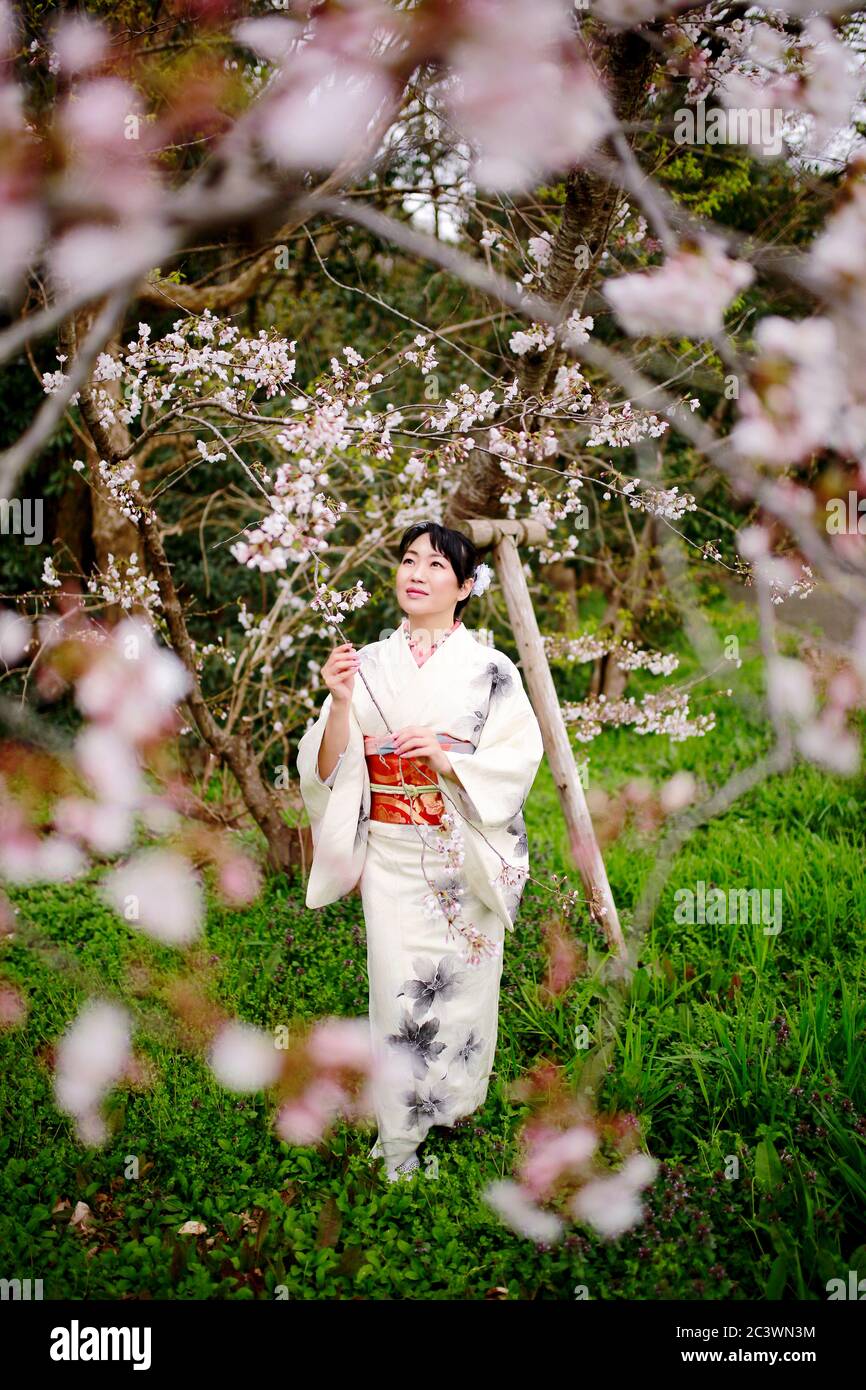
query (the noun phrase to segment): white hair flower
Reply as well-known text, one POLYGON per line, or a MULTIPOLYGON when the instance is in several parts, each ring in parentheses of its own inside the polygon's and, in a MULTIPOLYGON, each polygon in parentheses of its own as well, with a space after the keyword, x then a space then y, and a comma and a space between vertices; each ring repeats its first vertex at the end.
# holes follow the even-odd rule
POLYGON ((471 595, 478 596, 484 593, 490 584, 492 576, 492 570, 484 563, 482 562, 477 565, 475 572, 475 582, 471 591, 471 595))

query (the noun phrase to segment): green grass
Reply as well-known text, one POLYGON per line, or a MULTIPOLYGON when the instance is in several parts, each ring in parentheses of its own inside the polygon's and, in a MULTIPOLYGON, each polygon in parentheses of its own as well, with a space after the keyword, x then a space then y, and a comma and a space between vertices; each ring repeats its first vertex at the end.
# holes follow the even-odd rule
MULTIPOLYGON (((171 1043, 159 994, 175 954, 133 933, 100 904, 91 879, 72 886, 17 889, 13 901, 43 938, 40 950, 19 938, 3 949, 3 972, 24 988, 31 1010, 25 1027, 1 1034, 0 1236, 6 1277, 43 1278, 46 1298, 238 1298, 288 1296, 294 1298, 571 1299, 582 1284, 591 1298, 826 1298, 825 1282, 854 1268, 866 1277, 865 975, 866 871, 862 851, 863 777, 840 780, 805 765, 760 786, 691 838, 677 859, 645 941, 630 995, 620 1002, 600 1103, 638 1115, 646 1145, 664 1164, 646 1200, 648 1221, 613 1244, 576 1230, 562 1245, 547 1250, 508 1232, 480 1199, 485 1182, 510 1173, 523 1106, 507 1098, 509 1082, 541 1058, 555 1061, 577 1085, 590 1053, 575 1049, 575 1025, 584 1022, 595 1045, 614 1002, 597 974, 599 937, 578 920, 591 966, 552 1007, 543 1001, 542 927, 549 911, 548 875, 571 871, 555 789, 545 763, 526 807, 533 876, 506 951, 496 1068, 485 1107, 452 1133, 434 1129, 424 1149, 438 1158, 439 1178, 390 1186, 366 1157, 374 1132, 342 1127, 318 1148, 291 1148, 275 1138, 266 1101, 223 1092, 200 1061, 171 1043), (136 1045, 151 1060, 156 1080, 150 1089, 120 1089, 110 1102, 117 1133, 103 1150, 83 1150, 53 1106, 46 1050, 96 986, 138 1010, 136 1045), (683 925, 674 920, 675 892, 700 880, 709 885, 781 889, 783 930, 772 938, 754 923, 683 925), (86 1235, 73 1232, 58 1201, 90 1205, 96 1224, 86 1235), (188 1218, 206 1223, 207 1239, 176 1235, 188 1218), (145 998, 135 983, 144 968, 158 987, 145 998)), ((243 914, 212 905, 205 936, 213 996, 227 1009, 267 1028, 297 1018, 366 1013, 365 949, 360 899, 353 896, 317 913, 305 910, 301 884, 272 878, 259 902, 243 914)), ((718 697, 719 728, 706 738, 677 745, 613 729, 588 746, 591 784, 612 790, 637 774, 659 781, 686 767, 710 787, 768 750, 767 730, 718 697)), ((626 925, 658 847, 630 829, 605 852, 612 888, 626 925)), ((745 652, 755 634, 742 611, 720 607, 713 618, 720 632, 739 632, 745 652)), ((756 668, 748 659, 738 677, 757 692, 756 668)))

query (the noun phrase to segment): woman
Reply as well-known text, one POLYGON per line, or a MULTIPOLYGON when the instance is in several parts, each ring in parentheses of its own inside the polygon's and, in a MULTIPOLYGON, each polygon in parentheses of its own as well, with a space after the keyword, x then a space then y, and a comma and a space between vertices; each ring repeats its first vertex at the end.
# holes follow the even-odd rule
POLYGON ((390 1180, 419 1167, 418 1146, 433 1124, 451 1126, 484 1104, 495 1053, 504 933, 512 929, 530 865, 523 809, 543 754, 542 735, 516 666, 506 655, 476 639, 460 619, 472 593, 483 592, 485 567, 478 567, 475 547, 463 533, 428 521, 410 526, 400 541, 395 594, 404 619, 389 637, 356 650, 349 642, 334 649, 321 671, 329 691, 318 719, 300 740, 297 762, 302 796, 310 817, 314 850, 305 903, 317 909, 360 886, 366 929, 372 1043, 382 1071, 373 1096, 379 1132, 370 1157, 383 1157, 390 1180))

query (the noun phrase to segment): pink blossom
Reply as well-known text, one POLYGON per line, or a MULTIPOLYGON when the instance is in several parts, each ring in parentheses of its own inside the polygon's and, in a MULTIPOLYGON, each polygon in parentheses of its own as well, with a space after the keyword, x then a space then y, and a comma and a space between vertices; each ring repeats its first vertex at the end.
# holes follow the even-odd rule
POLYGON ((805 77, 799 85, 797 104, 814 119, 814 128, 804 147, 806 154, 818 154, 824 143, 837 131, 852 122, 852 110, 862 98, 863 78, 858 56, 847 44, 840 41, 832 25, 824 15, 813 15, 802 28, 806 43, 803 62, 805 77))
POLYGON ((32 638, 32 628, 30 622, 11 610, 0 610, 0 661, 8 666, 14 665, 26 652, 32 638))
POLYGON ((767 662, 768 701, 775 718, 790 718, 797 722, 803 722, 810 718, 815 708, 815 696, 810 672, 803 662, 779 656, 774 656, 767 662))
POLYGON ((714 238, 704 237, 699 248, 683 247, 657 269, 631 274, 607 282, 602 289, 627 333, 632 335, 680 333, 696 337, 710 336, 722 329, 724 312, 731 300, 752 282, 755 273, 750 265, 728 259, 720 242, 714 238))
POLYGON ((174 851, 152 848, 139 852, 126 864, 112 871, 103 881, 100 891, 105 900, 131 925, 140 929, 157 940, 169 945, 184 946, 197 939, 201 933, 204 911, 204 899, 199 879, 186 859, 174 851))
POLYGON ((74 1118, 80 1139, 87 1144, 100 1144, 105 1138, 105 1125, 99 1109, 103 1097, 123 1075, 131 1060, 129 1016, 125 1010, 106 1001, 98 1000, 87 1003, 57 1044, 54 1083, 55 1098, 59 1109, 74 1118))
POLYGON ((220 894, 228 905, 235 907, 242 907, 254 901, 258 894, 261 884, 261 875, 257 866, 245 855, 237 854, 220 864, 218 874, 218 883, 220 894))
POLYGON ((0 298, 11 299, 20 289, 26 272, 36 258, 46 231, 46 220, 40 208, 33 203, 5 201, 0 211, 0 298))
POLYGON ((86 224, 75 227, 56 240, 51 249, 50 262, 52 281, 58 289, 93 295, 114 285, 120 273, 130 278, 144 275, 174 250, 173 236, 162 223, 143 219, 114 226, 86 224))
POLYGON ((373 1064, 369 1018, 342 1018, 334 1017, 317 1021, 313 1028, 307 1045, 308 1055, 316 1065, 326 1068, 347 1068, 364 1073, 369 1072, 373 1064))
POLYGON ((213 1043, 208 1060, 212 1071, 221 1085, 232 1091, 246 1093, 262 1090, 275 1083, 281 1072, 281 1059, 271 1035, 249 1024, 235 1021, 221 1028, 213 1043))
POLYGON ((79 152, 123 155, 127 159, 134 153, 136 142, 125 137, 129 116, 141 116, 141 104, 136 89, 114 75, 90 80, 80 85, 63 105, 61 115, 61 128, 72 146, 79 152))
POLYGON ((310 1084, 299 1099, 290 1101, 282 1106, 275 1122, 275 1131, 285 1142, 300 1145, 310 1145, 319 1142, 347 1099, 345 1091, 339 1084, 328 1078, 319 1078, 310 1084))
POLYGON ((250 48, 257 54, 268 62, 277 66, 283 61, 302 32, 301 26, 288 18, 272 15, 268 15, 244 20, 234 26, 233 33, 238 42, 250 48))
POLYGON ((259 132, 263 145, 279 165, 299 169, 319 169, 332 167, 361 144, 371 123, 379 110, 391 97, 391 88, 383 73, 374 67, 350 62, 336 62, 331 54, 309 47, 297 55, 290 68, 291 84, 288 89, 270 97, 261 114, 259 132))
POLYGON ((663 786, 660 793, 660 803, 663 810, 668 814, 672 814, 683 809, 694 800, 698 788, 694 777, 690 772, 681 771, 674 774, 663 786))
POLYGON ((192 682, 189 672, 172 652, 157 645, 151 629, 136 619, 126 619, 113 629, 110 638, 101 648, 97 659, 78 681, 76 687, 76 702, 87 718, 111 725, 121 738, 142 743, 161 735, 172 722, 176 704, 189 690, 192 682))
POLYGON ((564 1232, 564 1222, 554 1213, 546 1211, 536 1205, 530 1193, 520 1184, 508 1179, 492 1182, 484 1189, 483 1196, 487 1204, 496 1212, 509 1228, 527 1239, 553 1245, 560 1240, 564 1232))
POLYGON ((128 810, 120 806, 100 803, 81 797, 67 797, 58 801, 54 808, 54 824, 63 835, 83 841, 93 853, 104 855, 115 855, 126 849, 131 841, 133 830, 133 819, 128 810))
POLYGON ((587 1222, 602 1236, 613 1239, 639 1223, 643 1217, 643 1208, 638 1193, 653 1181, 658 1166, 655 1160, 644 1154, 633 1154, 618 1172, 612 1176, 592 1180, 581 1188, 571 1199, 571 1210, 577 1219, 587 1222))
POLYGON ((662 16, 674 8, 674 0, 596 0, 594 11, 604 20, 605 24, 614 29, 623 29, 634 28, 647 23, 658 16, 662 16))
POLYGON ((837 290, 844 290, 847 280, 863 282, 866 269, 862 253, 866 226, 866 182, 858 179, 850 181, 845 191, 845 199, 837 211, 833 213, 812 245, 810 256, 811 266, 820 282, 837 290))
POLYGON ((562 1174, 581 1169, 595 1151, 598 1140, 595 1132, 589 1125, 575 1125, 564 1131, 547 1129, 542 1133, 531 1138, 531 1151, 519 1170, 521 1183, 536 1199, 545 1197, 562 1174))
POLYGON ((86 727, 77 737, 75 743, 75 757, 80 770, 103 802, 120 807, 135 807, 143 791, 143 784, 138 760, 128 742, 107 725, 86 727))
POLYGON ((98 65, 106 57, 108 37, 103 25, 83 14, 62 16, 54 30, 54 49, 61 72, 76 74, 98 65))
POLYGON ((449 49, 450 69, 455 80, 444 96, 454 122, 478 152, 473 174, 482 187, 513 191, 528 187, 542 171, 568 167, 585 154, 614 126, 606 95, 587 64, 573 61, 573 40, 565 7, 556 0, 534 0, 529 14, 524 0, 476 0, 465 7, 466 30, 449 49))
POLYGON ((753 561, 769 554, 769 537, 766 528, 758 525, 750 525, 742 529, 737 535, 737 547, 745 559, 753 561))
POLYGON ((0 840, 0 873, 11 882, 24 884, 29 883, 61 881, 75 877, 85 871, 87 864, 85 856, 75 844, 61 835, 52 835, 41 839, 28 831, 0 840))
POLYGON ((754 336, 760 353, 756 367, 760 382, 760 392, 751 384, 743 390, 740 401, 740 417, 731 433, 732 446, 743 456, 760 459, 779 466, 808 457, 816 448, 831 442, 843 426, 846 402, 844 365, 840 358, 835 327, 828 318, 816 317, 795 322, 778 316, 766 316, 758 325, 754 336))
POLYGON ((0 55, 6 56, 12 53, 20 40, 20 20, 13 7, 7 0, 0 0, 0 55))
POLYGON ((797 746, 803 756, 830 771, 842 775, 854 775, 859 771, 861 759, 860 739, 846 726, 844 712, 828 706, 821 711, 820 717, 807 723, 796 735, 797 746))

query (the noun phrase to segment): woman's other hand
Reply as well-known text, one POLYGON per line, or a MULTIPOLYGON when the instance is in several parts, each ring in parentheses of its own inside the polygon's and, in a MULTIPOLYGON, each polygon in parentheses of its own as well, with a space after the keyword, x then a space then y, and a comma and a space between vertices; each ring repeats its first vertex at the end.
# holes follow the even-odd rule
POLYGON ((331 652, 322 668, 322 677, 332 696, 333 703, 339 705, 347 705, 351 703, 353 693, 355 673, 361 663, 352 643, 343 643, 331 652))
POLYGON ((443 775, 449 775, 454 771, 445 751, 441 746, 433 729, 425 726, 406 726, 394 734, 395 747, 400 756, 411 757, 415 762, 420 759, 427 760, 432 770, 443 775))

